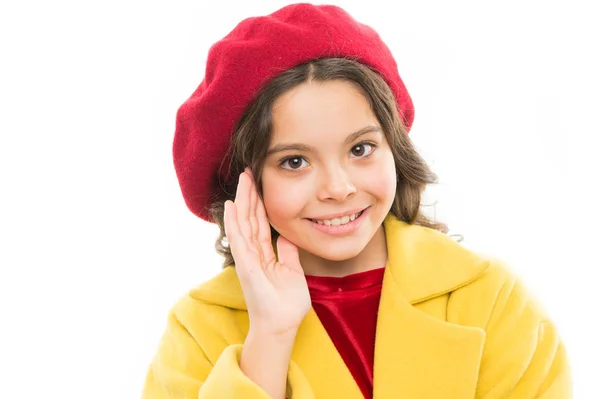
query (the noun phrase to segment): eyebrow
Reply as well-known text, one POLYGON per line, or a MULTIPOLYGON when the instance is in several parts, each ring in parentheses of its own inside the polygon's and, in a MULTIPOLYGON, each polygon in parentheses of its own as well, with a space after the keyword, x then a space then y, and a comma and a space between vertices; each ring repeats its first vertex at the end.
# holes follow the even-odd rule
MULTIPOLYGON (((307 152, 315 151, 315 148, 306 144, 298 143, 293 143, 289 144, 279 144, 269 149, 267 153, 267 157, 279 152, 291 150, 307 152)), ((362 128, 348 135, 344 141, 344 143, 349 144, 357 139, 362 136, 366 134, 375 132, 382 133, 382 128, 378 126, 371 125, 362 128)))

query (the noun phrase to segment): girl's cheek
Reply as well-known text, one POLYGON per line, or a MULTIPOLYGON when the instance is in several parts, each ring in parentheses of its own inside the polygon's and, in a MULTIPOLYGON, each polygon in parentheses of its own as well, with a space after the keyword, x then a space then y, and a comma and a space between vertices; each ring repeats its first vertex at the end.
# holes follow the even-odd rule
POLYGON ((263 184, 264 199, 265 207, 270 220, 275 224, 279 224, 286 219, 292 218, 301 213, 307 201, 307 195, 311 195, 309 187, 303 187, 306 183, 299 179, 283 178, 273 175, 268 181, 263 184))
POLYGON ((395 166, 392 154, 390 153, 365 168, 359 168, 352 174, 356 177, 355 183, 360 191, 364 191, 370 194, 380 201, 387 200, 393 201, 396 191, 396 175, 395 166), (390 195, 393 198, 389 199, 390 195))
POLYGON ((381 179, 371 179, 376 186, 378 191, 382 193, 387 197, 392 197, 392 201, 396 193, 397 183, 397 179, 395 166, 393 158, 390 153, 390 157, 386 163, 381 166, 381 170, 376 171, 376 175, 381 176, 381 179))

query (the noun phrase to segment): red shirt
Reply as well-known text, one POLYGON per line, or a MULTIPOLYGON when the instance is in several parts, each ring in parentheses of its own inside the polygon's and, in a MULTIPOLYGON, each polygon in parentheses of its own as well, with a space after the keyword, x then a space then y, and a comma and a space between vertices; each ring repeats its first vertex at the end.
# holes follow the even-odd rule
POLYGON ((375 334, 382 283, 385 267, 341 277, 306 276, 313 307, 320 320, 366 399, 372 399, 373 385, 373 373, 375 334))

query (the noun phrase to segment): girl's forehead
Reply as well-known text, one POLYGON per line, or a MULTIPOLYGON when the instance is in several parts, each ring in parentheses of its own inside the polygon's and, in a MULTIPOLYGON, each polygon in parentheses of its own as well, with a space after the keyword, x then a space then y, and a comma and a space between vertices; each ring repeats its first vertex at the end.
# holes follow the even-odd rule
POLYGON ((309 139, 322 140, 338 136, 343 139, 351 133, 370 125, 377 125, 377 119, 368 102, 361 92, 350 83, 341 81, 331 81, 315 83, 305 83, 287 92, 277 100, 273 109, 273 141, 309 139))

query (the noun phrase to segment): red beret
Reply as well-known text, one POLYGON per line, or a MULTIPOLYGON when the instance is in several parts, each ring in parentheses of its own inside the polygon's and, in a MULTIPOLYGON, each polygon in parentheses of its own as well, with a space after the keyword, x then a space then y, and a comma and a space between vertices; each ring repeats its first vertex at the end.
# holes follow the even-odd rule
MULTIPOLYGON (((230 33, 211 47, 208 54, 204 79, 190 97, 180 107, 177 112, 173 149, 174 164, 184 199, 190 210, 204 220, 209 221, 208 208, 220 190, 218 179, 219 169, 230 143, 235 126, 263 83, 273 78, 280 72, 314 59, 338 57, 349 57, 370 67, 380 73, 395 95, 400 114, 409 130, 414 116, 413 103, 398 73, 396 62, 387 46, 372 28, 356 21, 344 10, 336 6, 327 5, 293 4, 280 9, 270 15, 248 18, 239 23, 230 33)), ((221 171, 221 180, 226 178, 228 171, 226 166, 221 171)))

